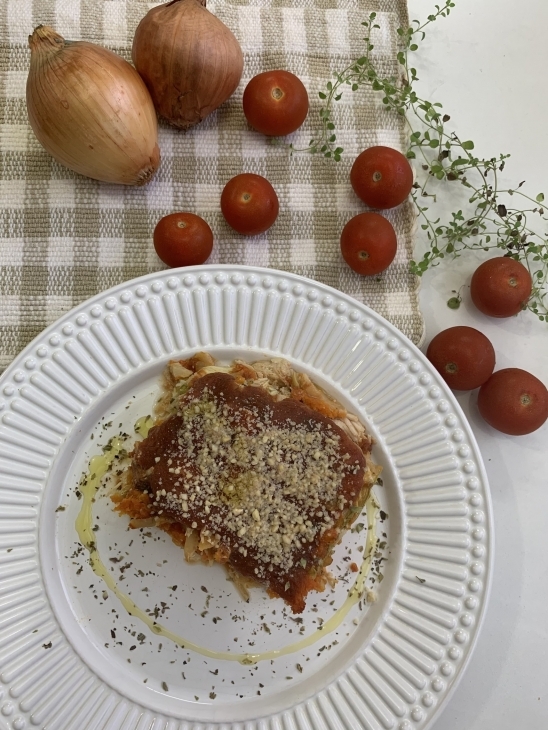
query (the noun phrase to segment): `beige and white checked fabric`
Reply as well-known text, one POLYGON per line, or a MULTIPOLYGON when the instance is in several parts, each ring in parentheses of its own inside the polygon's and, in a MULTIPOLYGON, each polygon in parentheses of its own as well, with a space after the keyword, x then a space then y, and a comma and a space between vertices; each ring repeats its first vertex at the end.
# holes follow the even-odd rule
POLYGON ((406 0, 216 0, 207 6, 234 31, 244 50, 244 74, 235 95, 212 116, 186 133, 160 124, 159 137, 162 161, 154 180, 142 189, 109 185, 78 176, 55 162, 39 145, 26 119, 25 88, 29 61, 28 36, 37 24, 49 24, 69 40, 83 39, 105 45, 129 60, 132 39, 137 23, 154 4, 143 0, 0 0, 0 369, 45 327, 82 300, 118 283, 164 267, 154 253, 151 233, 160 216, 182 209, 203 215, 213 229, 216 244, 209 262, 266 266, 298 273, 337 288, 368 304, 417 343, 422 338, 423 324, 418 306, 417 279, 407 271, 412 252, 414 217, 411 203, 385 213, 396 227, 400 247, 394 264, 380 277, 359 277, 343 262, 339 247, 340 230, 349 218, 365 209, 350 187, 349 172, 353 159, 365 147, 378 143, 401 148, 406 144, 403 121, 383 109, 381 100, 363 90, 353 93, 348 87, 335 108, 337 143, 345 149, 340 163, 307 153, 290 154, 285 145, 274 145, 247 126, 240 102, 247 80, 264 69, 283 68, 298 74, 309 91, 311 106, 306 124, 289 139, 298 147, 306 146, 317 131, 321 102, 317 94, 335 72, 363 53, 364 20, 374 9, 380 28, 375 35, 375 58, 384 73, 397 73, 397 27, 407 22, 406 0), (262 174, 272 182, 280 198, 280 214, 274 226, 263 235, 249 238, 234 233, 223 220, 219 205, 221 190, 229 178, 245 170, 262 174))

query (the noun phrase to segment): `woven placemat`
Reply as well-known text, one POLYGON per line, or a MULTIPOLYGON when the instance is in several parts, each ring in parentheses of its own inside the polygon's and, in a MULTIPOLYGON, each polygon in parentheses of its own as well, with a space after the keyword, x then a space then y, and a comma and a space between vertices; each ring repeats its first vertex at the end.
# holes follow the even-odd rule
POLYGON ((27 121, 25 90, 30 55, 27 38, 37 24, 49 24, 69 40, 83 39, 102 44, 129 60, 132 39, 137 23, 154 4, 143 0, 0 0, 0 368, 4 368, 42 329, 78 303, 118 283, 164 267, 152 248, 152 230, 161 216, 180 209, 202 214, 214 231, 215 245, 209 262, 266 266, 297 273, 338 288, 372 307, 418 344, 423 337, 423 324, 418 305, 418 281, 409 272, 415 217, 410 202, 385 214, 395 226, 399 243, 397 258, 380 277, 360 277, 350 270, 340 255, 339 234, 348 219, 366 208, 352 192, 348 173, 356 154, 373 143, 404 149, 405 144, 404 122, 384 109, 380 99, 370 92, 346 90, 334 109, 338 143, 345 149, 340 163, 307 153, 291 154, 285 144, 274 145, 247 126, 240 101, 248 79, 265 69, 284 68, 298 74, 309 91, 311 109, 305 125, 288 140, 304 147, 319 130, 319 92, 334 73, 364 53, 362 21, 374 10, 381 28, 374 33, 375 59, 383 73, 398 74, 396 28, 407 23, 406 0, 251 0, 210 2, 208 7, 233 30, 244 50, 244 75, 234 96, 201 124, 185 133, 161 124, 158 137, 163 161, 153 181, 143 188, 109 185, 79 176, 56 163, 38 143, 27 121), (230 177, 243 171, 261 173, 273 183, 280 200, 280 214, 274 226, 263 235, 248 238, 234 233, 223 220, 219 206, 220 192, 230 177))

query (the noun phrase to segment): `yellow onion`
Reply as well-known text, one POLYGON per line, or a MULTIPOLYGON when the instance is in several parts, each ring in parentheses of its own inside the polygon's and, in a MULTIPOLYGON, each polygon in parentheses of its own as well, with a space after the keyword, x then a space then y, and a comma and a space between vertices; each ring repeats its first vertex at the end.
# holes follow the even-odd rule
POLYGON ((28 115, 31 126, 39 141, 54 158, 67 167, 83 175, 106 182, 139 185, 149 181, 158 167, 160 156, 157 141, 157 117, 149 94, 140 76, 130 64, 109 50, 91 43, 67 41, 50 27, 40 25, 29 38, 31 57, 26 93, 28 115))
POLYGON ((206 0, 174 0, 166 4, 151 9, 138 25, 133 42, 132 57, 136 68, 143 78, 149 90, 158 113, 176 127, 185 129, 201 121, 232 95, 239 83, 243 69, 243 54, 237 39, 225 24, 205 8, 206 0))

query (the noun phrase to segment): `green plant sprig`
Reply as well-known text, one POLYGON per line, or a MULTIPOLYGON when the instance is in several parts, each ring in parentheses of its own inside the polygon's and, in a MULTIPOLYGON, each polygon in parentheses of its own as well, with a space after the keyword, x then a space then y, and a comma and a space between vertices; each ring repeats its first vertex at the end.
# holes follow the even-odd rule
POLYGON ((411 271, 419 277, 446 257, 457 257, 467 250, 489 251, 498 248, 507 256, 519 261, 530 271, 533 281, 533 291, 526 308, 548 323, 548 237, 539 234, 529 220, 535 217, 537 225, 543 225, 548 218, 542 205, 544 198, 542 192, 533 198, 522 190, 523 182, 513 188, 500 188, 500 176, 509 155, 482 159, 474 153, 475 146, 471 140, 463 140, 446 126, 451 117, 442 111, 442 105, 419 97, 413 86, 419 78, 409 59, 425 38, 425 28, 442 17, 447 17, 455 6, 454 0, 446 0, 444 5, 436 5, 435 10, 422 24, 415 20, 408 28, 399 28, 400 50, 396 56, 402 72, 398 77, 382 77, 377 73, 372 54, 374 47, 371 39, 378 26, 374 12, 362 24, 366 30, 364 55, 339 72, 319 95, 324 103, 320 111, 320 133, 305 149, 296 151, 321 152, 325 157, 340 160, 343 149, 336 145, 336 133, 333 118, 333 105, 348 87, 354 92, 368 86, 382 96, 382 104, 404 118, 409 131, 408 159, 416 160, 417 176, 412 195, 421 229, 426 237, 428 248, 420 260, 411 262, 411 271), (434 215, 438 196, 447 191, 453 192, 455 183, 460 183, 468 194, 466 206, 451 213, 446 223, 434 215))

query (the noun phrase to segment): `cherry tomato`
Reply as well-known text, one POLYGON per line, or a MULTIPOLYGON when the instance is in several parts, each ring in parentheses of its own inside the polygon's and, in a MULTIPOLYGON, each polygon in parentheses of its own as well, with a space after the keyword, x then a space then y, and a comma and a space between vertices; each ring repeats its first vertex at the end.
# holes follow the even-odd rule
POLYGON ((397 238, 393 227, 389 221, 380 214, 372 212, 364 212, 350 219, 344 227, 340 239, 341 252, 347 264, 356 272, 363 275, 375 275, 385 270, 394 259, 397 249, 397 238))
POLYGON ((409 196, 413 183, 413 171, 406 157, 397 150, 383 146, 375 146, 365 150, 356 158, 351 169, 350 178, 351 184, 358 197, 370 207, 380 209, 388 209, 398 206, 409 196))
POLYGON ((302 125, 308 113, 309 103, 307 91, 300 79, 292 73, 282 70, 274 70, 258 74, 250 80, 244 91, 243 98, 243 110, 247 120, 254 129, 268 136, 282 136, 292 133, 302 125))
POLYGON ((240 234, 255 235, 263 232, 270 228, 277 218, 279 207, 278 197, 273 187, 267 179, 259 175, 251 173, 242 173, 232 178, 225 186, 221 195, 221 210, 228 224, 240 234))
POLYGON ((504 433, 512 435, 523 435, 533 432, 543 425, 548 418, 548 390, 542 382, 529 372, 518 368, 508 368, 496 372, 481 386, 478 396, 478 409, 483 418, 494 428, 504 433))
POLYGON ((477 388, 483 384, 492 374, 495 366, 495 351, 489 339, 479 331, 467 326, 454 326, 440 332, 433 338, 428 347, 426 355, 450 388, 457 390, 469 390, 477 388))
POLYGON ((532 279, 530 273, 520 262, 508 257, 498 257, 486 261, 477 268, 472 277, 471 284, 471 298, 476 307, 484 314, 494 317, 508 317, 516 314, 524 308, 531 294, 532 288, 532 279))
POLYGON ((171 267, 198 265, 204 263, 211 254, 213 246, 213 235, 210 227, 206 221, 199 216, 189 212, 179 212, 165 216, 157 223, 153 235, 153 243, 157 254, 164 263, 171 267))

